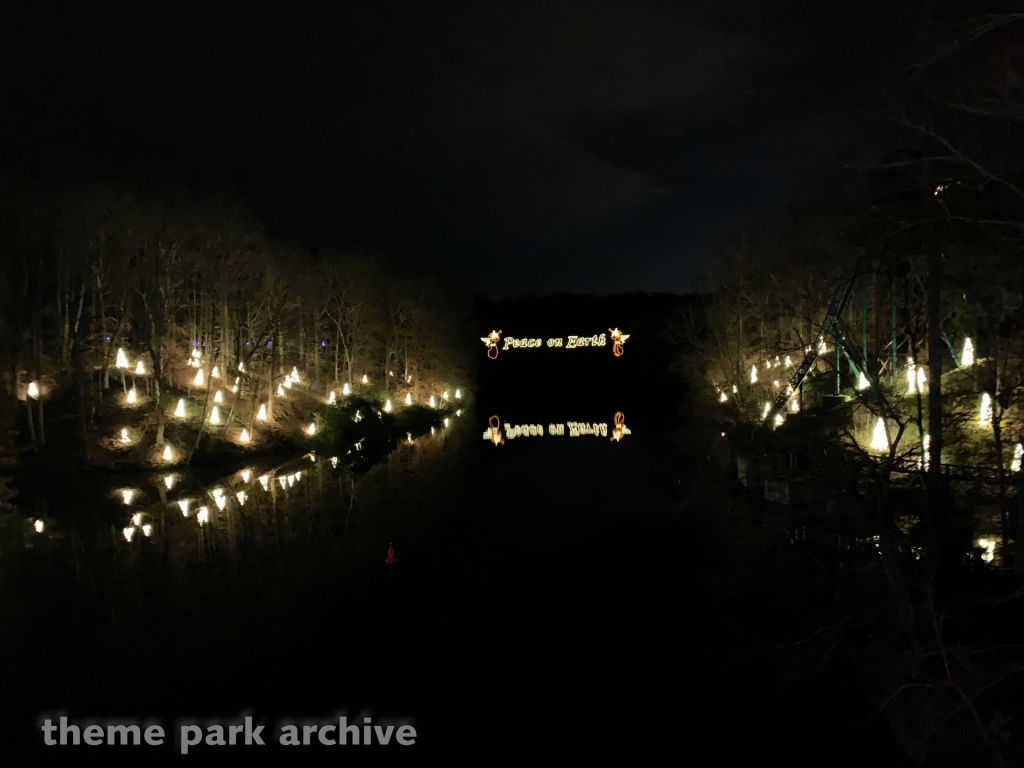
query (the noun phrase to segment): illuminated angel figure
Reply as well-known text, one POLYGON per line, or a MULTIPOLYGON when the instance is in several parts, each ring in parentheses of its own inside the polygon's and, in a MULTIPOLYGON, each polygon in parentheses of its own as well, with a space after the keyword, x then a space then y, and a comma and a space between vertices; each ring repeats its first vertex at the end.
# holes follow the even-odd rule
POLYGON ((490 359, 495 359, 498 355, 499 349, 498 344, 499 344, 502 331, 492 331, 487 337, 481 337, 481 340, 485 345, 487 349, 487 354, 490 359))
POLYGON ((617 357, 622 356, 624 351, 623 348, 624 343, 628 340, 629 335, 623 333, 617 329, 609 329, 611 340, 613 343, 613 354, 617 357))
POLYGON ((502 433, 500 419, 495 415, 489 418, 489 426, 483 435, 484 439, 492 442, 495 446, 504 444, 505 440, 502 433))
POLYGON ((610 440, 618 442, 626 435, 631 433, 630 429, 624 424, 624 415, 620 412, 616 412, 614 419, 614 424, 610 440))

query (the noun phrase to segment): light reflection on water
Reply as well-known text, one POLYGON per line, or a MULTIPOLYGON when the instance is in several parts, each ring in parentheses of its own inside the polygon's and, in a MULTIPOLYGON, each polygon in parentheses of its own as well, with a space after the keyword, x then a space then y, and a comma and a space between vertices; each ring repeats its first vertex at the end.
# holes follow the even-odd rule
POLYGON ((496 414, 488 418, 488 425, 483 434, 483 439, 497 445, 504 444, 508 441, 526 437, 578 437, 593 436, 607 438, 614 442, 619 442, 625 437, 633 433, 626 424, 625 415, 620 411, 616 411, 610 422, 604 421, 550 421, 546 426, 542 423, 517 423, 505 422, 496 414))
POLYGON ((12 545, 25 552, 24 567, 50 573, 66 569, 81 578, 84 563, 105 571, 110 566, 163 574, 238 575, 243 571, 275 570, 303 561, 310 553, 343 550, 355 532, 368 537, 376 526, 388 526, 386 513, 397 491, 414 495, 425 478, 443 475, 458 458, 458 431, 438 428, 436 435, 401 441, 397 449, 374 464, 364 461, 357 471, 340 457, 309 453, 272 466, 255 463, 211 480, 201 480, 188 471, 158 472, 107 488, 80 489, 72 498, 36 491, 30 517, 25 512, 5 515, 0 528, 0 553, 12 545))

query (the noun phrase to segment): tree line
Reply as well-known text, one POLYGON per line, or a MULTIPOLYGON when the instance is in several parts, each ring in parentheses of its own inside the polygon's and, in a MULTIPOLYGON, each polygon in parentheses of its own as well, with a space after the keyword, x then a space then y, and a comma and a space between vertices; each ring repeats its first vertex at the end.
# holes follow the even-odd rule
POLYGON ((378 391, 430 387, 439 382, 468 381, 470 364, 462 340, 471 336, 472 303, 452 282, 424 267, 363 249, 309 246, 275 238, 242 200, 229 194, 193 191, 182 187, 108 183, 74 183, 7 178, 0 181, 0 365, 9 402, 23 400, 22 422, 34 447, 47 445, 47 404, 64 403, 79 416, 84 434, 106 392, 121 385, 116 366, 120 348, 145 358, 147 380, 162 420, 171 393, 187 388, 197 372, 192 364, 196 354, 209 375, 213 366, 237 376, 243 397, 272 406, 280 385, 295 367, 312 385, 355 384, 366 377, 378 391))
MULTIPOLYGON (((943 476, 957 471, 993 483, 996 503, 1003 503, 1020 484, 1024 413, 1024 166, 1018 136, 1024 125, 1024 96, 1016 84, 1024 81, 1024 17, 1017 13, 982 16, 954 4, 931 19, 916 48, 909 50, 901 99, 890 115, 898 146, 863 169, 863 195, 842 195, 790 210, 785 219, 768 232, 741 238, 715 261, 709 272, 707 311, 676 328, 698 338, 702 370, 714 389, 709 392, 736 420, 776 428, 802 410, 829 402, 852 401, 857 407, 841 436, 858 461, 869 464, 887 486, 893 473, 918 470, 935 503, 929 525, 939 529, 943 476), (808 352, 819 352, 808 377, 792 393, 787 389, 808 352), (790 399, 777 416, 771 406, 780 394, 790 399), (833 303, 842 310, 833 320, 828 311, 833 303)), ((1004 506, 998 537, 1008 558, 1012 533, 1004 506)))
POLYGON ((701 402, 741 457, 750 489, 787 488, 787 512, 756 499, 751 520, 736 517, 737 540, 746 542, 758 584, 772 583, 786 604, 800 605, 792 637, 778 638, 777 648, 800 649, 800 664, 852 660, 857 682, 918 764, 1015 765, 1024 753, 1019 720, 1006 704, 1018 684, 1021 586, 1017 575, 980 568, 981 561, 1024 569, 1024 255, 1024 160, 1019 141, 1024 122, 1024 13, 988 13, 953 1, 931 5, 902 61, 901 86, 888 112, 893 144, 862 168, 861 194, 838 194, 794 208, 770 230, 739 238, 711 264, 703 308, 676 317, 672 332, 696 345, 683 370, 693 371, 701 402), (798 375, 805 358, 812 366, 804 379, 798 375), (779 559, 766 565, 766 550, 779 559))

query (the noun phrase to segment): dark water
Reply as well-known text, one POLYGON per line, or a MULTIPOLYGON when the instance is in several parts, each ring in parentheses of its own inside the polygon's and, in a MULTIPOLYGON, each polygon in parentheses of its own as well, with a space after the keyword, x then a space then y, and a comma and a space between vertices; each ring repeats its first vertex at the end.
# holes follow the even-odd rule
POLYGON ((226 503, 202 528, 174 504, 180 494, 201 498, 202 488, 187 477, 161 496, 159 477, 134 503, 154 529, 124 542, 128 513, 113 488, 53 496, 46 534, 6 530, 3 542, 3 753, 13 764, 75 764, 98 753, 105 762, 311 764, 345 761, 522 765, 524 761, 622 765, 653 759, 734 761, 753 757, 808 766, 839 755, 885 765, 884 740, 857 725, 862 714, 843 689, 787 691, 773 683, 769 668, 734 659, 729 613, 737 603, 720 585, 719 501, 699 501, 707 445, 695 440, 669 453, 676 420, 666 395, 639 397, 650 382, 640 375, 596 379, 593 369, 555 390, 538 369, 523 368, 503 384, 486 381, 477 406, 445 431, 402 448, 366 475, 353 478, 324 459, 299 458, 286 467, 257 467, 246 484, 238 474, 204 488, 247 489, 246 504, 226 503), (267 724, 268 747, 195 747, 186 758, 165 747, 43 747, 37 720, 63 710, 73 718, 159 719, 169 731, 179 717, 231 719, 246 710, 267 724), (410 747, 271 746, 279 718, 328 719, 340 712, 415 722, 418 743, 410 747), (621 411, 632 432, 618 443, 602 436, 522 436, 497 447, 481 438, 492 413, 514 423, 610 422, 621 411), (399 563, 383 563, 392 542, 399 563), (290 486, 273 479, 302 472, 290 486))

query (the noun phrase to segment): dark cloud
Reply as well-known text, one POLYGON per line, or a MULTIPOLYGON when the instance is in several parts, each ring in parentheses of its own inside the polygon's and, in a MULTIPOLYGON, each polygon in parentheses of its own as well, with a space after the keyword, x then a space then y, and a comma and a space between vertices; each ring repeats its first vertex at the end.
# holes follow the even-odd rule
POLYGON ((879 4, 754 3, 618 2, 611 0, 533 0, 508 4, 443 2, 314 3, 208 2, 153 2, 115 10, 72 4, 13 4, 4 13, 0 120, 8 163, 23 167, 159 168, 199 184, 231 183, 270 217, 306 237, 362 242, 427 260, 460 276, 476 289, 491 291, 687 289, 708 241, 779 206, 808 180, 849 132, 840 118, 864 83, 876 80, 879 4))

